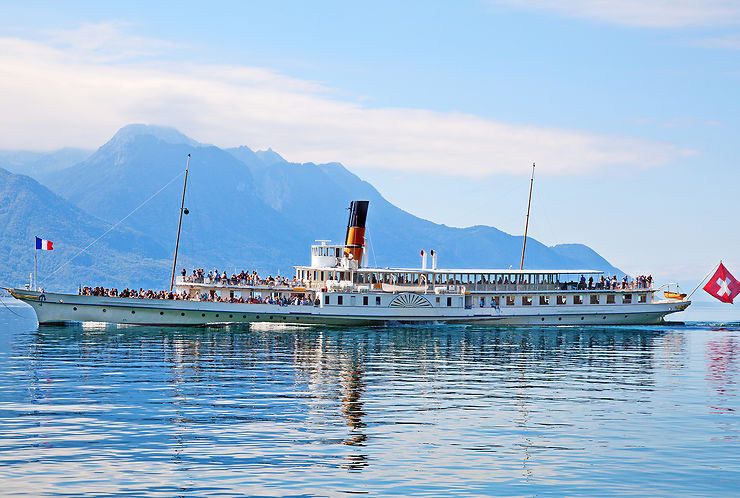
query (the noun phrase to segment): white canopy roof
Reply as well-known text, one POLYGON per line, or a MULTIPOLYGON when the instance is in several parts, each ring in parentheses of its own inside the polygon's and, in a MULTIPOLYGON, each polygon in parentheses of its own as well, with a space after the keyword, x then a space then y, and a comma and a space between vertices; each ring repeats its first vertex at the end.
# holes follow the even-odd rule
MULTIPOLYGON (((517 269, 446 269, 397 268, 382 268, 362 267, 354 271, 365 273, 420 273, 443 274, 567 274, 571 275, 590 274, 602 274, 605 272, 598 270, 576 269, 560 269, 552 270, 530 269, 521 270, 517 269)), ((296 266, 296 269, 334 271, 347 271, 347 269, 336 267, 317 268, 308 266, 296 266)))

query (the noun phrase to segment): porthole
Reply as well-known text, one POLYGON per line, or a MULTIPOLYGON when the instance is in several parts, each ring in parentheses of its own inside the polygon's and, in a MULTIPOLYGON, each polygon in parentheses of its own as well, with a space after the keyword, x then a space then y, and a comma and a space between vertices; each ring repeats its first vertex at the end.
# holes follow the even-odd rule
POLYGON ((245 319, 246 319, 246 315, 242 315, 242 318, 245 319))
POLYGON ((77 311, 77 307, 73 307, 73 310, 76 311, 77 311))
POLYGON ((561 321, 562 321, 562 317, 559 317, 558 320, 561 321))
POLYGON ((202 317, 205 317, 207 315, 204 313, 202 313, 202 317))
POLYGON ((215 317, 219 317, 219 314, 216 314, 215 317))
POLYGON ((256 315, 256 319, 259 319, 261 317, 258 315, 256 315))
POLYGON ((628 318, 628 315, 625 315, 624 318, 628 318))
POLYGON ((270 316, 269 319, 272 320, 273 318, 273 316, 270 316))
POLYGON ((544 316, 543 318, 542 316, 541 321, 543 321, 544 323, 545 319, 544 316))
POLYGON ((285 316, 281 317, 284 319, 282 320, 286 320, 286 317, 285 316))
POLYGON ((102 309, 103 312, 106 312, 106 309, 102 309))
POLYGON ((185 316, 185 313, 183 312, 181 312, 181 316, 185 316))
POLYGON ((607 317, 605 316, 603 318, 605 321, 607 317))
POLYGON ((161 311, 160 314, 161 315, 163 315, 165 313, 161 311))
POLYGON ((581 317, 581 320, 584 320, 584 317, 581 317))
POLYGON ((231 314, 230 313, 229 318, 233 318, 233 315, 231 314))
POLYGON ((131 314, 135 314, 135 310, 131 310, 131 314))

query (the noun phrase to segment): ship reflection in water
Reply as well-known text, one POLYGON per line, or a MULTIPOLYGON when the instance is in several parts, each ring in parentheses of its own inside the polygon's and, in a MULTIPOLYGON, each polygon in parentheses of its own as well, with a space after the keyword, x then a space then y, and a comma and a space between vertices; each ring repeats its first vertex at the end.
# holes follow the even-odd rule
MULTIPOLYGON (((365 425, 361 418, 366 414, 362 411, 363 405, 361 398, 363 393, 362 372, 358 364, 352 364, 347 372, 343 373, 342 381, 342 385, 344 392, 342 399, 342 414, 345 418, 350 429, 348 436, 344 439, 344 444, 351 446, 363 447, 368 436, 362 431, 365 425)), ((344 467, 351 470, 359 470, 367 465, 367 456, 361 453, 347 455, 348 462, 344 467)))
POLYGON ((296 494, 319 495, 364 492, 372 494, 600 494, 598 490, 658 494, 726 492, 738 484, 732 445, 737 446, 738 331, 662 327, 505 329, 464 327, 395 327, 371 329, 279 328, 272 327, 189 329, 83 326, 14 330, 4 352, 7 367, 2 374, 0 473, 8 492, 171 494, 296 494), (706 474, 700 483, 675 478, 676 473, 695 473, 699 467, 706 474))

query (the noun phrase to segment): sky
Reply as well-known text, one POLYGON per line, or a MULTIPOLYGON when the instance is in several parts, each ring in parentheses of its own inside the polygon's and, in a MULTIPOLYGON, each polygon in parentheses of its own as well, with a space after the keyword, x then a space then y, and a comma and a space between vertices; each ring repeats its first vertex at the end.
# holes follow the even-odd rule
POLYGON ((127 123, 171 125, 196 140, 224 147, 246 145, 254 149, 272 148, 292 162, 339 162, 372 184, 391 202, 418 216, 451 226, 490 225, 514 234, 523 234, 531 165, 536 165, 529 234, 547 245, 575 242, 588 244, 617 267, 632 274, 651 273, 659 280, 699 281, 721 258, 734 274, 740 274, 740 238, 736 206, 740 175, 740 3, 736 0, 560 0, 463 0, 403 2, 3 2, 0 34, 0 149, 52 150, 67 146, 96 149, 127 123))

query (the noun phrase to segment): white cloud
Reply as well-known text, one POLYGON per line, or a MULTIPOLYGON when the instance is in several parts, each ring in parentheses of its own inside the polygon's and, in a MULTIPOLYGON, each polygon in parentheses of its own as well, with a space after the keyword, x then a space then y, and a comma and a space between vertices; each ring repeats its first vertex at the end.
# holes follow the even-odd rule
MULTIPOLYGON (((143 46, 164 46, 134 37, 130 48, 123 34, 113 25, 102 26, 112 44, 71 42, 77 35, 42 42, 0 37, 0 149, 51 149, 64 146, 95 147, 106 141, 120 127, 133 121, 174 126, 199 141, 225 146, 248 145, 258 148, 273 147, 290 160, 323 162, 340 161, 350 166, 473 176, 524 171, 533 160, 553 174, 574 174, 614 165, 651 166, 664 164, 688 152, 669 144, 633 138, 609 136, 572 130, 508 124, 467 114, 396 108, 367 108, 357 102, 336 98, 330 90, 315 83, 286 77, 264 68, 194 64, 168 64, 157 61, 123 62, 117 55, 140 54, 143 46)), ((95 27, 83 28, 94 33, 95 27)))
POLYGON ((510 5, 519 8, 550 11, 571 17, 591 19, 614 24, 643 27, 669 28, 691 26, 727 25, 740 23, 740 2, 736 0, 556 0, 489 0, 493 3, 510 5))
POLYGON ((59 48, 64 49, 69 55, 73 54, 85 59, 100 62, 120 61, 130 59, 155 56, 175 47, 170 42, 131 35, 122 30, 129 24, 118 22, 104 22, 98 24, 84 23, 78 29, 66 30, 51 30, 44 32, 48 38, 48 42, 59 48))

